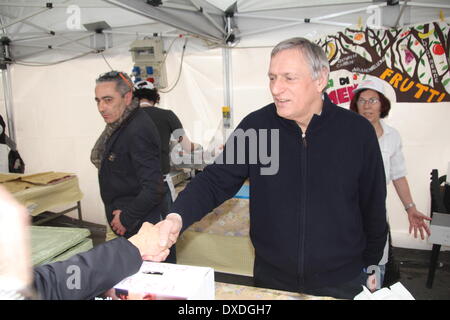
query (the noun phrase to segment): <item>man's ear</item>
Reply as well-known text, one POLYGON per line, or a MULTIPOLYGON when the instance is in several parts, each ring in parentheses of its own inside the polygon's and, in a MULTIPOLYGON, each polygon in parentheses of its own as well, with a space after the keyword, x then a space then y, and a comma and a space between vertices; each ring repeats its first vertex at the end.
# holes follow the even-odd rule
POLYGON ((323 92, 326 87, 327 87, 328 81, 329 72, 327 69, 323 68, 322 71, 321 71, 316 83, 317 83, 317 88, 318 92, 323 92))
POLYGON ((130 105, 133 98, 133 93, 131 89, 130 91, 126 93, 124 97, 125 99, 126 105, 130 105))

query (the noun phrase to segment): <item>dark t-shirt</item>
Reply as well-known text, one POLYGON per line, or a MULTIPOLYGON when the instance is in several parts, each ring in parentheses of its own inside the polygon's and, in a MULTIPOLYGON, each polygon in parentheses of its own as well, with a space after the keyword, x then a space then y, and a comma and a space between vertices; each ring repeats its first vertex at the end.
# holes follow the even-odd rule
POLYGON ((153 106, 151 107, 147 107, 141 108, 151 117, 157 128, 160 136, 161 142, 161 169, 163 174, 169 173, 170 169, 169 146, 170 138, 173 132, 176 140, 178 140, 180 136, 184 135, 184 131, 182 129, 182 125, 179 119, 173 111, 169 110, 163 109, 153 106), (174 133, 175 130, 178 131, 174 133))

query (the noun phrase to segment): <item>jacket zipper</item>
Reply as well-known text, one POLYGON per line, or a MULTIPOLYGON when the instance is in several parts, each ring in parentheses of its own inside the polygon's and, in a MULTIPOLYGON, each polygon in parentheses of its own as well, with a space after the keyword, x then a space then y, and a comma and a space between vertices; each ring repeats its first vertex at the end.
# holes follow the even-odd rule
POLYGON ((306 137, 306 133, 302 133, 302 142, 304 147, 306 148, 307 146, 306 137))
POLYGON ((307 178, 306 174, 307 172, 307 146, 306 133, 301 132, 302 139, 301 166, 301 178, 302 176, 301 184, 301 188, 302 192, 301 197, 301 203, 302 223, 301 221, 302 226, 300 227, 302 231, 301 244, 300 243, 301 253, 300 280, 300 284, 303 286, 305 282, 304 274, 305 268, 305 261, 304 263, 305 255, 305 241, 306 219, 306 196, 307 190, 306 186, 307 178))

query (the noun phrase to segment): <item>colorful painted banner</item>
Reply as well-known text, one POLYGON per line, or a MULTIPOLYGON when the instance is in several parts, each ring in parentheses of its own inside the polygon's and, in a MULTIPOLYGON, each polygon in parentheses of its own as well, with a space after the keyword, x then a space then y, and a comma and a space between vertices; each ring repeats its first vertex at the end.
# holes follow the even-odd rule
POLYGON ((376 29, 368 27, 364 29, 347 29, 334 35, 329 35, 316 41, 327 54, 331 69, 328 92, 331 99, 338 104, 344 104, 349 102, 353 96, 353 90, 362 79, 368 74, 384 80, 391 85, 395 92, 397 102, 439 102, 450 101, 450 83, 449 60, 450 45, 449 41, 450 29, 450 24, 440 21, 398 29, 376 29))

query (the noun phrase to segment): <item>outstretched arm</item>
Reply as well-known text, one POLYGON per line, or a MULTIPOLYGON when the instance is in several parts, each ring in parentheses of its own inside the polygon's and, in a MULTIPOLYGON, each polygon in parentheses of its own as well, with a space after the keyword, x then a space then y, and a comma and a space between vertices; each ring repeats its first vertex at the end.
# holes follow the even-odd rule
POLYGON ((137 272, 142 264, 142 260, 163 261, 167 256, 170 250, 159 247, 159 229, 146 221, 137 234, 127 239, 121 237, 101 244, 86 252, 75 255, 67 260, 39 266, 34 268, 34 286, 40 297, 47 300, 72 300, 91 299, 103 293, 125 278, 137 272))
POLYGON ((410 226, 409 227, 409 234, 414 230, 414 237, 417 238, 417 233, 420 232, 421 237, 422 241, 425 237, 424 236, 425 231, 430 236, 430 231, 426 221, 431 221, 431 218, 425 215, 418 211, 413 201, 410 191, 409 185, 406 177, 402 177, 393 181, 396 191, 407 212, 410 226))
POLYGON ((190 153, 200 149, 203 147, 199 144, 191 142, 189 138, 185 135, 181 136, 180 136, 178 141, 181 145, 182 149, 186 152, 190 153))

